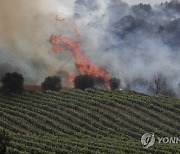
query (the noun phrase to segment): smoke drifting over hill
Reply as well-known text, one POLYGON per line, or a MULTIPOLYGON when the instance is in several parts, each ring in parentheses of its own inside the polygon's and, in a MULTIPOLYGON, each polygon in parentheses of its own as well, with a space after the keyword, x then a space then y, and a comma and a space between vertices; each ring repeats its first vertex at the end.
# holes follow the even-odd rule
MULTIPOLYGON (((27 82, 34 83, 40 83, 47 75, 51 75, 63 70, 73 73, 75 68, 73 64, 73 60, 72 55, 65 52, 55 54, 51 52, 51 47, 48 41, 49 37, 53 34, 62 34, 70 38, 74 38, 73 28, 75 24, 81 36, 81 49, 95 65, 106 67, 112 75, 121 78, 124 87, 135 79, 139 78, 145 80, 151 81, 157 72, 162 72, 166 77, 169 83, 176 88, 180 79, 180 12, 179 1, 174 0, 169 3, 160 4, 153 7, 149 5, 138 5, 130 6, 126 3, 119 0, 112 0, 108 1, 102 0, 95 0, 91 1, 85 0, 68 1, 68 2, 52 0, 46 0, 46 3, 42 0, 37 1, 33 0, 29 1, 25 0, 0 0, 0 32, 1 36, 0 41, 0 76, 8 71, 18 71, 24 74, 27 82)), ((146 91, 144 87, 133 86, 140 91, 146 91)))
POLYGON ((131 5, 135 5, 141 3, 149 4, 153 5, 163 3, 165 2, 169 2, 171 0, 157 0, 159 1, 155 0, 121 0, 131 5))

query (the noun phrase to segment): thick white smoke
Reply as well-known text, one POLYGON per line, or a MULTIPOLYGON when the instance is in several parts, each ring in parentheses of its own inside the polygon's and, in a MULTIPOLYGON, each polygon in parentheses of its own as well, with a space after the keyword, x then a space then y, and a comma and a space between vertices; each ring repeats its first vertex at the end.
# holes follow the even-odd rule
MULTIPOLYGON (((127 80, 131 81, 135 78, 143 78, 150 81, 156 72, 162 72, 169 80, 173 86, 176 86, 180 80, 180 56, 179 52, 173 52, 171 48, 162 41, 161 37, 154 36, 155 29, 150 36, 147 30, 137 29, 126 36, 126 28, 128 25, 129 19, 134 20, 133 18, 129 17, 122 20, 123 17, 128 15, 135 16, 135 15, 130 6, 126 3, 119 0, 70 0, 66 1, 62 0, 37 0, 39 1, 31 0, 32 1, 24 0, 0 0, 0 76, 4 74, 7 71, 18 71, 25 76, 26 82, 35 83, 40 84, 46 76, 54 74, 61 70, 73 70, 73 59, 71 54, 68 55, 64 53, 54 54, 51 51, 51 47, 48 41, 51 34, 62 34, 73 38, 74 36, 73 28, 76 25, 81 36, 82 50, 88 55, 89 59, 98 65, 103 65, 109 70, 112 75, 121 78, 124 86, 127 80)), ((154 24, 161 24, 179 17, 179 15, 168 16, 162 13, 163 11, 157 7, 152 9, 155 13, 149 18, 152 22, 152 28, 154 24)), ((147 23, 145 23, 139 19, 139 23, 145 27, 147 23)))
POLYGON ((66 32, 73 27, 70 20, 73 14, 73 1, 63 2, 65 1, 47 0, 45 1, 41 0, 35 1, 37 0, 0 0, 0 36, 1 34, 0 43, 0 62, 1 74, 5 73, 8 69, 18 71, 24 75, 26 79, 26 82, 40 83, 46 75, 54 74, 63 64, 60 60, 56 59, 55 56, 51 55, 51 50, 49 45, 48 40, 51 34, 55 34, 60 33, 66 29, 66 32), (55 20, 56 14, 60 18, 67 18, 65 25, 60 23, 55 20))
MULTIPOLYGON (((135 79, 142 78, 151 81, 157 72, 162 72, 167 78, 169 83, 175 88, 177 87, 180 80, 180 56, 179 51, 174 52, 172 48, 167 45, 162 39, 163 38, 153 33, 158 33, 158 29, 153 31, 154 25, 159 26, 162 24, 180 17, 179 14, 174 13, 174 12, 170 15, 168 15, 162 10, 158 7, 154 7, 152 11, 154 12, 152 16, 147 16, 149 19, 148 23, 146 23, 138 17, 137 18, 140 25, 137 25, 142 29, 136 29, 125 37, 121 39, 118 37, 122 35, 118 33, 123 31, 132 23, 128 23, 130 18, 120 20, 125 16, 131 15, 132 16, 136 16, 128 4, 118 0, 113 0, 103 3, 97 0, 95 9, 90 9, 87 0, 78 0, 75 2, 79 2, 75 5, 76 17, 75 15, 76 23, 81 23, 79 27, 83 30, 81 30, 81 34, 83 38, 83 48, 84 50, 94 62, 107 66, 110 71, 111 71, 112 75, 121 78, 123 86, 135 79), (81 7, 88 12, 80 12, 81 7), (149 32, 147 32, 147 28, 142 28, 150 26, 153 28, 149 28, 149 32)), ((135 19, 130 20, 134 22, 135 19)), ((145 14, 147 12, 141 12, 145 14)), ((135 27, 136 25, 132 25, 135 27)))

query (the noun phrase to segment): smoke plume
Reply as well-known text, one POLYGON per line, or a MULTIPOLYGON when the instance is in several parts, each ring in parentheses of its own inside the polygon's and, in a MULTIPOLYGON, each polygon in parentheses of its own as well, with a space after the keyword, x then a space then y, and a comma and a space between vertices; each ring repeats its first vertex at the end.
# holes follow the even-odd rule
MULTIPOLYGON (((49 36, 54 33, 60 33, 64 31, 65 27, 69 30, 72 24, 70 23, 65 25, 61 24, 55 20, 55 16, 58 15, 58 18, 63 18, 72 16, 72 9, 68 9, 66 8, 74 4, 68 3, 48 0, 46 1, 41 0, 37 1, 33 0, 30 1, 26 0, 0 0, 0 36, 1 34, 0 43, 0 70, 1 74, 5 72, 14 70, 24 74, 26 82, 35 83, 40 83, 45 76, 55 73, 59 68, 63 66, 63 62, 53 56, 50 52, 51 50, 48 41, 49 36)), ((66 21, 67 23, 72 21, 66 21)))
MULTIPOLYGON (((153 6, 147 5, 139 5, 129 6, 126 2, 118 0, 79 0, 66 2, 62 0, 41 0, 37 1, 33 0, 0 0, 0 54, 0 76, 9 71, 16 71, 22 73, 25 77, 26 82, 39 84, 46 76, 55 74, 61 71, 65 71, 73 73, 75 68, 73 57, 70 52, 52 53, 49 41, 50 35, 63 35, 69 38, 75 38, 74 30, 74 26, 76 26, 81 38, 81 49, 86 55, 90 61, 98 66, 104 66, 112 75, 121 79, 123 87, 126 87, 128 83, 140 78, 144 80, 151 81, 157 72, 162 72, 166 77, 170 85, 174 88, 176 88, 180 79, 180 45, 180 30, 180 22, 179 1, 175 0, 171 1, 172 5, 162 4, 153 6)), ((148 91, 142 87, 140 91, 148 91)), ((133 86, 135 90, 139 88, 133 86)))

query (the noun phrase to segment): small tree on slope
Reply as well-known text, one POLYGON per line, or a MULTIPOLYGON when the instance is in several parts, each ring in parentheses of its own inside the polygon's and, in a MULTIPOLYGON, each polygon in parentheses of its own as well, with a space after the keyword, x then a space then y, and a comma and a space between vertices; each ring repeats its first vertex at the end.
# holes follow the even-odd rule
POLYGON ((80 75, 76 77, 74 81, 75 88, 78 89, 84 90, 88 88, 94 88, 95 84, 95 82, 94 77, 87 75, 80 75))
POLYGON ((24 79, 22 75, 15 72, 11 73, 7 73, 2 77, 1 81, 3 86, 2 88, 4 92, 11 93, 22 93, 24 91, 23 82, 24 84, 24 79))
POLYGON ((46 91, 47 90, 55 91, 59 91, 61 88, 61 81, 60 77, 56 76, 50 76, 46 78, 45 79, 44 81, 41 85, 42 89, 46 91))

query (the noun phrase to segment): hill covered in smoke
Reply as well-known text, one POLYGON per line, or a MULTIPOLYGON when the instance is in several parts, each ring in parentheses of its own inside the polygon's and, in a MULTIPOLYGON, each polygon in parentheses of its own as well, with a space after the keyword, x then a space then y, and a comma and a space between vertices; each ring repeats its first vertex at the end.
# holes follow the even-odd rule
MULTIPOLYGON (((86 15, 87 16, 92 19, 90 20, 86 27, 89 31, 93 31, 95 37, 99 37, 99 43, 100 49, 97 51, 101 54, 99 56, 104 60, 109 67, 114 76, 119 76, 123 80, 124 86, 130 85, 131 89, 137 90, 142 92, 149 91, 147 87, 142 83, 152 82, 159 73, 163 74, 166 78, 169 85, 172 88, 176 89, 180 80, 180 60, 179 62, 180 54, 180 45, 180 30, 180 5, 179 1, 175 0, 157 5, 153 6, 146 4, 139 4, 131 6, 123 2, 117 0, 113 0, 108 3, 106 8, 104 14, 98 15, 94 14, 95 17, 93 18, 93 13, 86 15), (141 85, 133 82, 142 79, 141 85)), ((84 17, 85 14, 83 12, 75 16, 77 18, 80 20, 84 17)), ((88 4, 81 3, 83 7, 88 9, 88 4)), ((77 9, 81 0, 77 0, 77 9)), ((95 8, 102 8, 102 6, 98 5, 100 6, 95 8)))
POLYGON ((26 82, 39 84, 47 75, 57 74, 60 71, 67 71, 73 73, 75 70, 72 55, 66 52, 56 54, 52 53, 49 42, 47 41, 52 34, 62 34, 71 38, 75 37, 74 36, 73 28, 75 24, 81 36, 81 48, 87 56, 94 64, 105 67, 112 75, 120 78, 122 82, 122 88, 126 87, 143 92, 150 92, 145 83, 152 83, 157 73, 162 73, 166 79, 169 86, 177 92, 178 83, 180 79, 180 2, 176 0, 153 6, 146 4, 139 4, 131 6, 126 3, 119 0, 95 0, 91 1, 87 0, 79 0, 66 2, 54 0, 45 2, 41 0, 37 2, 34 0, 30 1, 14 0, 13 2, 9 0, 5 1, 1 0, 0 11, 0 32, 1 36, 0 41, 0 78, 5 72, 12 71, 17 71, 24 74, 26 82), (54 20, 57 15, 60 20, 54 20), (139 81, 141 78, 141 84, 133 81, 139 81))

